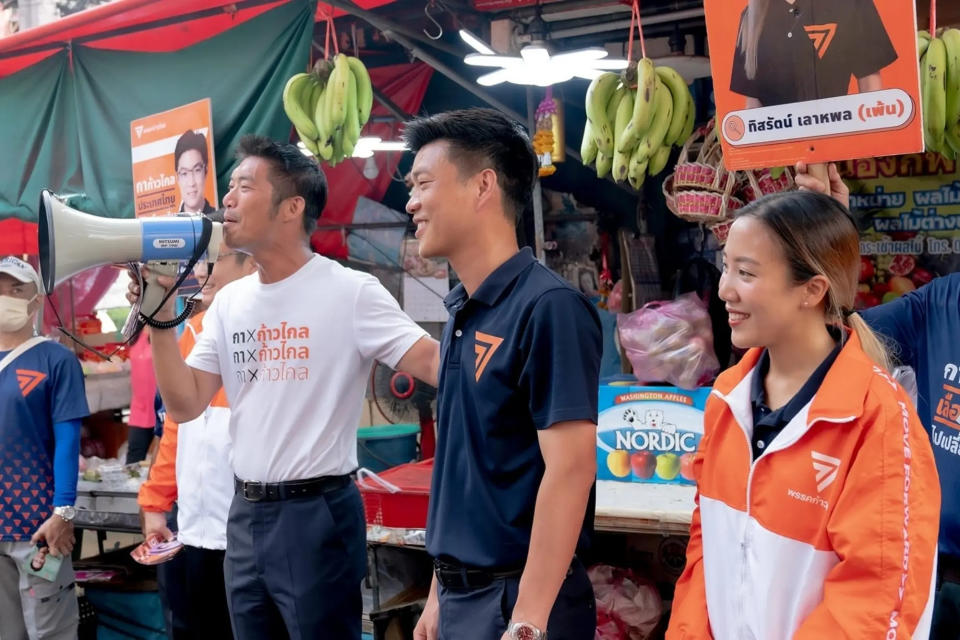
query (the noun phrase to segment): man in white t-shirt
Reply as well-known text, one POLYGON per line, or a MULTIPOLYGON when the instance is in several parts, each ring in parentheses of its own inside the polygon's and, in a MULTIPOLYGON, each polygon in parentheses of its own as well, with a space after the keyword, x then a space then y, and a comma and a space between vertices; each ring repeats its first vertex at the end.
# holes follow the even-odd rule
MULTIPOLYGON (((158 385, 170 419, 184 424, 202 413, 222 383, 232 410, 230 422, 236 490, 228 518, 225 579, 234 633, 239 640, 258 638, 360 638, 362 609, 360 587, 366 566, 364 511, 360 495, 348 476, 356 467, 356 436, 367 375, 374 359, 436 385, 439 345, 403 313, 392 296, 372 276, 348 269, 311 252, 309 238, 326 201, 326 181, 321 169, 294 146, 249 135, 241 140, 224 205, 224 238, 230 248, 251 254, 259 272, 227 284, 219 293, 204 318, 203 331, 186 362, 180 357, 174 330, 151 330, 158 385)), ((170 319, 174 314, 170 303, 157 318, 170 319)), ((173 279, 159 278, 161 286, 172 287, 173 279)))

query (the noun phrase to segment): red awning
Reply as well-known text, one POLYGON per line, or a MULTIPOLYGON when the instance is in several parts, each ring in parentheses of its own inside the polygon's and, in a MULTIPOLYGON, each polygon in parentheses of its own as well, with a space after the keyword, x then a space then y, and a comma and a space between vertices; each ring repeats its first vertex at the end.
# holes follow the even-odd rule
MULTIPOLYGON (((174 51, 207 39, 290 0, 162 0, 120 0, 82 11, 62 19, 0 39, 0 78, 32 65, 72 42, 98 48, 143 52, 174 51)), ((388 4, 394 0, 355 0, 357 5, 366 9, 388 4)), ((325 19, 330 9, 329 5, 319 4, 317 11, 317 19, 325 19)), ((333 16, 344 15, 339 10, 333 16)))

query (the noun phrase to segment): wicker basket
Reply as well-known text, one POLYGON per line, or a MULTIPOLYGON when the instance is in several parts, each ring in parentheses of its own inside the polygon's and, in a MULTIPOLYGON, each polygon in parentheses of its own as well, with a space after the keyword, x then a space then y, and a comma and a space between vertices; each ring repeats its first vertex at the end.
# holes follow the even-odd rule
POLYGON ((729 182, 735 177, 723 167, 721 147, 711 120, 686 140, 680 154, 680 160, 675 168, 673 186, 674 191, 691 189, 721 193, 725 191, 729 182), (695 157, 693 151, 697 142, 703 140, 695 157))
POLYGON ((710 225, 709 228, 710 230, 716 238, 720 246, 724 245, 726 241, 733 223, 731 219, 718 224, 710 225))
POLYGON ((735 190, 735 194, 742 200, 748 203, 758 199, 762 196, 789 190, 796 188, 790 168, 786 166, 777 180, 773 178, 769 169, 764 169, 757 171, 742 171, 746 181, 735 190))
POLYGON ((731 194, 735 181, 735 175, 726 181, 725 190, 721 193, 709 190, 690 189, 674 192, 675 204, 675 215, 687 221, 692 222, 710 224, 724 221, 732 217, 734 211, 744 206, 743 201, 731 194))

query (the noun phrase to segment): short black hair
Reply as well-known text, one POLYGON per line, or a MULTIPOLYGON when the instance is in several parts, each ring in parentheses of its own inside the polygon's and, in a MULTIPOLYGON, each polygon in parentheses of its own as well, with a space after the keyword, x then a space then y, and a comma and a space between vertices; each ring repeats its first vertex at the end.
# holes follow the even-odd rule
MULTIPOLYGON (((223 209, 218 209, 203 215, 213 222, 224 224, 224 213, 223 209)), ((237 265, 242 266, 250 256, 244 252, 238 251, 234 251, 234 257, 237 265)))
POLYGON ((202 134, 189 129, 179 137, 175 146, 174 157, 175 155, 175 168, 179 171, 179 160, 182 154, 189 150, 197 150, 201 155, 205 168, 208 164, 208 150, 206 137, 202 134))
POLYGON ((409 149, 415 153, 428 144, 443 139, 449 143, 448 158, 458 167, 461 177, 467 177, 488 168, 494 170, 504 195, 504 208, 516 220, 531 203, 534 181, 538 171, 538 161, 527 133, 523 126, 495 110, 480 107, 446 112, 413 120, 406 124, 403 137, 409 149))
POLYGON ((239 161, 249 157, 256 157, 266 159, 271 167, 269 179, 273 189, 273 201, 276 206, 285 198, 299 196, 304 199, 303 229, 309 237, 316 228, 316 222, 322 213, 327 200, 327 181, 325 175, 315 160, 304 155, 296 145, 285 143, 280 143, 263 136, 255 135, 246 135, 240 139, 236 154, 239 161))

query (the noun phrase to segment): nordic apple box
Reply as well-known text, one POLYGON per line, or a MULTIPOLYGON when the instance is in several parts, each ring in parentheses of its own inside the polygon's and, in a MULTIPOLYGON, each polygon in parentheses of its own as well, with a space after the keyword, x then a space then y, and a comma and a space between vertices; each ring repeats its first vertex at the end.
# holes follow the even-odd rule
POLYGON ((692 470, 693 458, 703 434, 703 411, 711 388, 703 387, 692 391, 673 387, 631 386, 601 385, 599 389, 599 414, 597 434, 597 450, 598 480, 694 485, 692 470))

